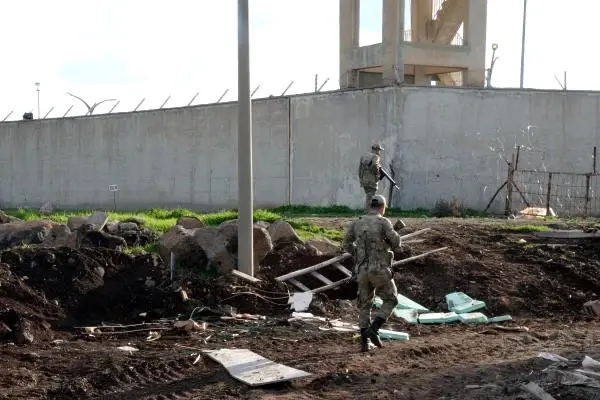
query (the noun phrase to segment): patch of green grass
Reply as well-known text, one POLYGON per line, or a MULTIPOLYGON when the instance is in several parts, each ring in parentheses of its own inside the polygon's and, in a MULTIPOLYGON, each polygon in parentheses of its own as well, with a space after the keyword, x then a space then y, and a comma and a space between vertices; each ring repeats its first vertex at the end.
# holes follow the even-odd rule
MULTIPOLYGON (((271 211, 282 216, 291 217, 354 217, 364 214, 364 209, 355 209, 345 206, 336 205, 332 206, 319 206, 297 205, 291 205, 289 206, 283 206, 272 209, 271 211)), ((386 211, 386 216, 397 217, 405 217, 424 218, 431 217, 430 211, 423 209, 405 210, 393 208, 388 208, 386 211)))
POLYGON ((536 225, 530 224, 526 225, 506 224, 501 225, 501 229, 514 232, 527 233, 540 232, 549 231, 550 229, 547 225, 536 225))
POLYGON ((135 246, 126 248, 123 252, 129 254, 138 254, 156 252, 156 244, 152 243, 142 246, 135 246))
POLYGON ((341 229, 333 229, 321 227, 307 222, 300 219, 287 219, 287 221, 294 229, 298 235, 302 240, 309 240, 315 237, 320 236, 326 237, 331 240, 339 243, 343 239, 344 231, 341 229))
MULTIPOLYGON (((259 221, 273 222, 279 220, 285 220, 291 224, 304 241, 319 236, 324 236, 335 242, 340 242, 344 234, 343 230, 324 228, 308 222, 301 218, 306 217, 356 217, 364 214, 364 210, 337 205, 324 207, 303 205, 293 205, 289 206, 283 206, 268 210, 255 210, 253 215, 254 222, 259 221)), ((150 209, 127 212, 108 212, 109 221, 117 220, 122 221, 132 217, 141 219, 145 222, 145 226, 152 230, 163 233, 175 224, 178 219, 183 216, 194 216, 210 226, 216 226, 226 221, 239 218, 237 210, 225 210, 209 213, 200 213, 181 208, 173 209, 164 209, 154 208, 150 209)), ((59 223, 66 224, 70 216, 77 216, 86 217, 92 214, 94 210, 76 210, 70 211, 60 210, 49 213, 41 213, 34 209, 5 210, 6 213, 26 221, 43 219, 47 219, 59 223)), ((431 218, 431 211, 424 209, 405 210, 391 208, 386 210, 386 216, 390 217, 419 218, 431 218)), ((154 245, 130 248, 127 252, 134 253, 144 251, 155 251, 154 245)), ((481 213, 467 210, 468 216, 485 216, 481 213)))
MULTIPOLYGON (((291 205, 289 206, 283 206, 272 209, 271 211, 282 216, 291 217, 354 217, 364 214, 364 209, 355 209, 345 206, 333 205, 335 206, 319 206, 297 205, 291 205)), ((416 218, 432 218, 432 211, 422 208, 405 210, 397 208, 388 208, 386 211, 386 216, 393 217, 416 218)), ((478 217, 480 218, 489 217, 489 214, 479 211, 471 209, 464 209, 464 217, 478 217)))

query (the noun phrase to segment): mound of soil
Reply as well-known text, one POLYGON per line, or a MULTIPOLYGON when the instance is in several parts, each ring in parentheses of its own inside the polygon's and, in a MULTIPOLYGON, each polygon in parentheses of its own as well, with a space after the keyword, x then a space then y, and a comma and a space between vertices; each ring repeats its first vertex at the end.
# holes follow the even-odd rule
POLYGON ((62 247, 12 250, 0 252, 0 321, 10 326, 16 324, 15 319, 23 318, 46 327, 59 328, 77 323, 96 322, 100 320, 128 320, 142 312, 169 306, 169 291, 158 285, 168 280, 167 269, 157 255, 143 255, 133 256, 106 249, 74 249, 62 247))
MULTIPOLYGON (((140 313, 147 313, 146 318, 171 317, 198 307, 218 308, 224 305, 231 305, 237 312, 275 316, 289 313, 287 302, 288 292, 299 290, 289 284, 279 283, 274 278, 290 272, 308 267, 329 259, 332 255, 319 255, 312 247, 296 243, 275 250, 268 254, 256 276, 262 281, 255 285, 227 275, 216 278, 202 277, 192 273, 175 283, 170 282, 168 268, 157 254, 129 255, 108 249, 34 248, 8 250, 0 253, 0 338, 25 343, 29 340, 21 332, 29 330, 37 337, 52 337, 52 330, 101 321, 122 322, 140 321, 140 313), (188 301, 182 298, 180 288, 188 294, 188 301)), ((582 304, 600 296, 600 245, 594 242, 571 243, 559 246, 536 243, 532 235, 503 232, 474 224, 465 226, 443 225, 435 227, 422 243, 406 246, 396 255, 397 260, 442 246, 448 246, 448 250, 402 266, 394 275, 399 292, 434 311, 446 311, 445 295, 454 291, 461 291, 486 303, 485 313, 490 316, 508 313, 514 316, 550 318, 564 320, 583 319, 582 304), (527 243, 518 243, 520 238, 526 238, 527 243)), ((355 300, 357 291, 355 281, 318 296, 323 309, 334 316, 336 304, 347 304, 336 300, 355 300)), ((331 266, 318 271, 333 282, 345 277, 340 271, 331 266)), ((310 288, 322 287, 323 283, 308 274, 297 279, 310 288)), ((354 268, 350 259, 342 263, 349 269, 354 268)))
MULTIPOLYGON (((479 224, 436 224, 430 233, 422 236, 424 242, 405 246, 396 253, 395 259, 407 258, 435 248, 447 246, 449 250, 400 266, 395 273, 395 281, 399 292, 433 311, 447 311, 445 295, 452 292, 460 291, 486 303, 485 313, 490 316, 508 314, 513 316, 575 320, 588 318, 581 310, 584 302, 600 297, 600 242, 588 241, 571 242, 555 245, 536 239, 533 234, 517 233, 479 224)), ((332 257, 310 254, 301 246, 297 245, 267 256, 263 273, 269 279, 325 261, 332 257)), ((325 293, 328 299, 356 299, 357 283, 351 282, 337 289, 325 293)), ((328 267, 318 271, 332 280, 344 278, 336 269, 328 267)), ((321 282, 307 274, 297 278, 311 288, 322 286, 321 282)), ((352 270, 352 261, 347 260, 342 264, 352 270)))
POLYGON ((425 242, 404 251, 399 258, 417 254, 436 247, 449 246, 448 250, 403 266, 395 275, 399 292, 433 310, 446 311, 445 295, 454 291, 462 291, 474 298, 485 301, 487 306, 485 311, 489 316, 509 313, 514 316, 521 316, 564 319, 583 318, 582 306, 586 301, 597 298, 600 293, 600 243, 585 241, 572 243, 564 247, 538 242, 532 234, 516 234, 497 230, 490 233, 490 228, 472 225, 442 232, 437 227, 425 242), (525 243, 519 243, 519 239, 526 239, 525 243))

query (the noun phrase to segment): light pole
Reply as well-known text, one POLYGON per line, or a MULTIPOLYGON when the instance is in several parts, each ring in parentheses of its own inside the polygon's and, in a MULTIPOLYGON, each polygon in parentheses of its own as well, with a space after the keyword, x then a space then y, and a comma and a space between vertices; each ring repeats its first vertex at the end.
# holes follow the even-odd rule
POLYGON ((238 0, 237 10, 238 14, 238 150, 238 248, 238 269, 253 277, 254 269, 253 244, 253 198, 252 149, 251 103, 250 82, 249 49, 249 19, 248 0, 238 0))
POLYGON ((495 57, 495 53, 498 48, 498 44, 494 43, 492 45, 492 57, 490 67, 487 71, 487 88, 491 87, 491 80, 492 76, 493 68, 497 59, 499 58, 495 57))
POLYGON ((526 26, 527 1, 528 0, 524 0, 523 16, 522 31, 522 44, 521 55, 520 78, 520 87, 522 90, 524 83, 524 66, 525 48, 526 26))
POLYGON ((40 108, 40 82, 36 82, 35 84, 37 93, 37 101, 38 115, 38 119, 42 118, 41 117, 40 108))

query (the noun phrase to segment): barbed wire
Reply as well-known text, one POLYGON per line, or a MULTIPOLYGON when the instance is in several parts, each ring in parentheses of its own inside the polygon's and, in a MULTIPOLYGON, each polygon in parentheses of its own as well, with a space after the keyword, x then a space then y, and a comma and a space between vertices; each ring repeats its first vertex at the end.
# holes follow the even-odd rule
MULTIPOLYGON (((67 91, 66 95, 70 96, 82 103, 87 110, 82 114, 70 114, 75 104, 70 105, 66 111, 62 116, 49 117, 55 119, 80 116, 97 115, 106 115, 115 112, 133 112, 164 109, 172 98, 171 93, 162 101, 160 107, 141 110, 139 109, 146 100, 146 96, 142 98, 133 109, 117 109, 121 104, 121 100, 114 98, 106 99, 90 104, 82 98, 67 91), (108 112, 94 114, 96 107, 107 102, 113 102, 113 105, 108 112)), ((261 86, 260 84, 251 89, 251 98, 256 99, 264 99, 291 95, 315 93, 321 92, 326 85, 331 82, 330 78, 320 79, 318 74, 314 75, 314 91, 303 91, 294 92, 292 88, 295 82, 292 79, 278 96, 273 94, 262 97, 255 97, 261 86)), ((0 122, 11 122, 21 120, 46 119, 57 108, 53 105, 43 116, 38 109, 38 118, 34 118, 32 110, 24 113, 22 119, 16 118, 14 109, 9 111, 0 122), (9 119, 12 115, 13 119, 9 119)), ((189 101, 176 105, 169 104, 172 108, 177 107, 187 107, 199 105, 217 104, 221 102, 229 92, 229 89, 225 89, 220 96, 214 102, 206 101, 193 104, 201 92, 196 92, 189 101)), ((340 90, 338 80, 338 87, 332 90, 340 90)))

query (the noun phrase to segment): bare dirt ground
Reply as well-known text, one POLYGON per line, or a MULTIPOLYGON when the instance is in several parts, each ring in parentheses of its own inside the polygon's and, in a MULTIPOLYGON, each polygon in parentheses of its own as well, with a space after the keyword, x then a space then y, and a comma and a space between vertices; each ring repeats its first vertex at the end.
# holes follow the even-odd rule
MULTIPOLYGON (((169 287, 167 267, 150 255, 134 257, 98 250, 81 251, 49 249, 44 252, 29 250, 4 252, 0 256, 0 398, 23 399, 354 399, 535 399, 519 386, 533 380, 558 399, 600 399, 600 389, 564 385, 544 371, 552 363, 536 356, 541 351, 560 354, 572 360, 568 368, 575 368, 585 354, 600 360, 600 322, 583 315, 582 303, 600 297, 600 243, 576 242, 561 246, 549 246, 527 233, 518 233, 487 222, 472 220, 406 220, 409 231, 429 226, 433 229, 424 242, 404 247, 403 257, 445 245, 449 250, 403 266, 395 275, 399 292, 433 310, 444 310, 444 295, 457 289, 486 302, 486 316, 510 313, 515 321, 501 324, 505 327, 527 326, 528 331, 501 330, 484 325, 411 326, 393 317, 385 327, 410 333, 410 341, 386 341, 385 348, 361 354, 356 333, 326 331, 287 322, 286 299, 274 293, 283 291, 271 281, 276 275, 316 263, 329 257, 304 255, 290 250, 269 257, 258 275, 264 282, 255 288, 240 281, 209 282, 191 278, 185 284, 193 305, 217 306, 229 303, 242 312, 267 315, 264 321, 225 321, 209 318, 206 331, 191 334, 166 331, 157 341, 146 341, 147 331, 123 335, 88 335, 73 327, 95 322, 136 323, 140 312, 148 312, 146 319, 171 316, 189 309, 169 287), (226 347, 247 348, 273 360, 312 373, 310 378, 254 389, 231 378, 220 365, 203 356, 198 359, 199 350, 226 347), (140 350, 130 353, 116 349, 126 344, 140 350), (23 338, 23 331, 31 332, 33 343, 23 338)), ((356 322, 352 287, 328 292, 311 313, 356 322)), ((330 226, 345 226, 347 219, 312 220, 330 226)))

